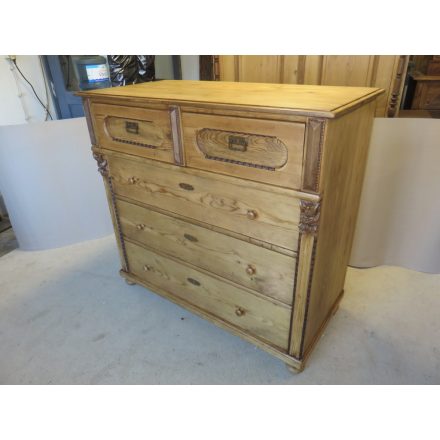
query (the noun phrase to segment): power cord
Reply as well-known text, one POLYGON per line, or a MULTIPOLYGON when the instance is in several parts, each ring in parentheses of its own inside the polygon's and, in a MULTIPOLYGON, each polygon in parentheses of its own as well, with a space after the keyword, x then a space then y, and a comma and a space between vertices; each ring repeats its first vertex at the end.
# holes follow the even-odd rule
POLYGON ((28 80, 19 68, 15 59, 10 60, 12 61, 17 70, 25 81, 29 84, 35 96, 41 105, 45 110, 48 115, 49 115, 51 120, 53 120, 53 118, 48 108, 48 106, 44 105, 44 104, 39 97, 36 92, 32 84, 28 80))

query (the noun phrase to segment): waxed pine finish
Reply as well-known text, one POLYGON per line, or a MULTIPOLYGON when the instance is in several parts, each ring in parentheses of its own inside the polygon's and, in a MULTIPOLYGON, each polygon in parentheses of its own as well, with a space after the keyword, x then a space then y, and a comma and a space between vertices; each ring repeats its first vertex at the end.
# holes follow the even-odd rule
POLYGON ((282 359, 292 371, 300 371, 341 299, 353 237, 377 96, 383 91, 378 88, 313 86, 197 81, 160 81, 144 84, 82 92, 94 157, 104 181, 121 260, 121 275, 130 283, 140 284, 282 359))

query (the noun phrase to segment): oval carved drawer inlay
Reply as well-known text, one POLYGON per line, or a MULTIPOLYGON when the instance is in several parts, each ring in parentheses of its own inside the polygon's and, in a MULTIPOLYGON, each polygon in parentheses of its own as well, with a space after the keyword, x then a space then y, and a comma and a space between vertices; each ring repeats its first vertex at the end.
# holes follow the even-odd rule
POLYGON ((267 136, 258 134, 246 133, 240 133, 207 128, 197 131, 197 144, 199 148, 204 154, 207 159, 223 161, 245 166, 261 168, 268 170, 274 170, 280 168, 286 164, 288 157, 287 147, 282 141, 275 136, 267 136))

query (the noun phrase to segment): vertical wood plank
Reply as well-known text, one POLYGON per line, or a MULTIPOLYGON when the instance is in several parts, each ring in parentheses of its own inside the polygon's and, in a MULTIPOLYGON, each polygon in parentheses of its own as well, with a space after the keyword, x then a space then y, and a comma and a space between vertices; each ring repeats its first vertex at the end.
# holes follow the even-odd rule
POLYGON ((221 81, 236 81, 235 66, 235 60, 236 56, 232 55, 219 55, 219 76, 221 81))
POLYGON ((256 55, 258 56, 250 55, 246 55, 244 56, 239 56, 239 71, 238 73, 240 82, 251 82, 274 83, 281 83, 281 56, 275 55, 256 55))
POLYGON ((291 331, 291 336, 289 350, 289 354, 297 358, 301 358, 301 350, 305 317, 308 297, 310 277, 312 268, 311 266, 315 237, 311 234, 301 234, 298 264, 295 293, 293 308, 291 331))

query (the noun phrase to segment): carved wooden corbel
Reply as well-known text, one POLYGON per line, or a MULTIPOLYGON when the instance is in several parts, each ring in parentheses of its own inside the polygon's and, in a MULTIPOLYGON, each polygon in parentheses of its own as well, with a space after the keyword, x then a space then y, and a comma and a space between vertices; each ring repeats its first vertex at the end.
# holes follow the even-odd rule
POLYGON ((301 200, 300 203, 300 214, 299 231, 303 234, 307 234, 316 235, 318 231, 320 215, 320 202, 301 200))
POLYGON ((96 161, 98 165, 98 170, 103 177, 107 177, 108 175, 108 162, 104 155, 97 153, 93 153, 93 157, 96 161))

